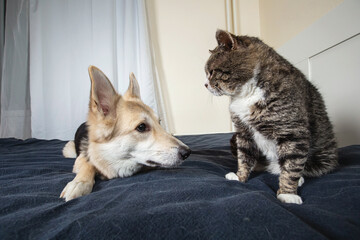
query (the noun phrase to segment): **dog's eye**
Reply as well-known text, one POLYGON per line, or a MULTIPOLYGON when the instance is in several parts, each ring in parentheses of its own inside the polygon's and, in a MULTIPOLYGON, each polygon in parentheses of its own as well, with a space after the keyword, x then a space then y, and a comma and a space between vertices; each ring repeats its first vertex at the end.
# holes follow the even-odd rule
POLYGON ((146 130, 146 126, 147 128, 146 124, 142 123, 136 127, 136 130, 139 132, 145 132, 146 130))

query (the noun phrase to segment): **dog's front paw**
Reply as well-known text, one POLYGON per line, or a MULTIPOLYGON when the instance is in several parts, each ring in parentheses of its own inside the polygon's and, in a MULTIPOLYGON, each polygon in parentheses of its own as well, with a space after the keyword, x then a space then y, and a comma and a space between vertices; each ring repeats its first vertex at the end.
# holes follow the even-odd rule
POLYGON ((303 203, 301 197, 295 194, 279 194, 277 197, 280 201, 286 203, 301 204, 303 203))
POLYGON ((60 195, 60 198, 64 198, 66 202, 67 201, 86 195, 90 193, 91 193, 94 183, 95 182, 81 181, 73 180, 67 184, 60 195))

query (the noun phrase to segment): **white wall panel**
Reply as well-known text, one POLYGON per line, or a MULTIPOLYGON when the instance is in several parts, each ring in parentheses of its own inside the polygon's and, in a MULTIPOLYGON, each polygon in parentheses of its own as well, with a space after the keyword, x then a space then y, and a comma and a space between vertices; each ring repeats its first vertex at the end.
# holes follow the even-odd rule
POLYGON ((360 34, 350 39, 311 58, 310 59, 311 72, 312 80, 322 93, 327 106, 328 112, 335 127, 336 135, 341 146, 360 143, 360 57, 360 34))
POLYGON ((278 52, 294 64, 318 87, 324 98, 331 121, 333 122, 336 135, 340 147, 352 144, 360 144, 360 108, 358 105, 360 101, 360 28, 360 1, 356 0, 345 0, 344 2, 292 39, 279 48, 278 52))

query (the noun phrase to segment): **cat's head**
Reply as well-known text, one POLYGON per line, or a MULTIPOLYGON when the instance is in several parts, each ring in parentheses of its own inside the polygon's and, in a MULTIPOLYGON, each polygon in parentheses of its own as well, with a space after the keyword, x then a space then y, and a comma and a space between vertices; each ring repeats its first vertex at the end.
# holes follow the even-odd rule
POLYGON ((240 90, 242 85, 243 85, 249 80, 254 77, 254 73, 256 72, 259 65, 259 55, 257 50, 262 42, 257 38, 245 36, 237 36, 222 30, 217 30, 216 37, 218 45, 214 50, 210 50, 211 55, 206 63, 205 68, 206 76, 207 80, 205 86, 211 93, 217 96, 225 95, 232 96, 236 95, 240 90))

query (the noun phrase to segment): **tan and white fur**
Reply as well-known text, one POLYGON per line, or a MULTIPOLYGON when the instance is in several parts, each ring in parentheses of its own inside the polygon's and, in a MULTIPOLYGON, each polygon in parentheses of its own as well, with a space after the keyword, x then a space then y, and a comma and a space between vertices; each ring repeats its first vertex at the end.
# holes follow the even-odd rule
MULTIPOLYGON (((87 137, 82 140, 80 146, 80 151, 75 161, 73 172, 77 174, 74 179, 66 185, 60 196, 67 201, 91 193, 95 180, 95 175, 98 174, 106 179, 129 177, 136 173, 144 167, 156 167, 169 168, 177 166, 190 155, 191 151, 186 145, 167 132, 161 127, 159 119, 152 109, 143 103, 140 97, 140 89, 134 74, 130 74, 130 80, 128 89, 123 96, 119 95, 114 89, 111 83, 102 71, 93 66, 89 66, 89 72, 91 83, 91 90, 88 117, 86 124, 87 128, 87 137)), ((63 149, 63 153, 65 157, 76 157, 74 141, 69 141, 63 149)))

